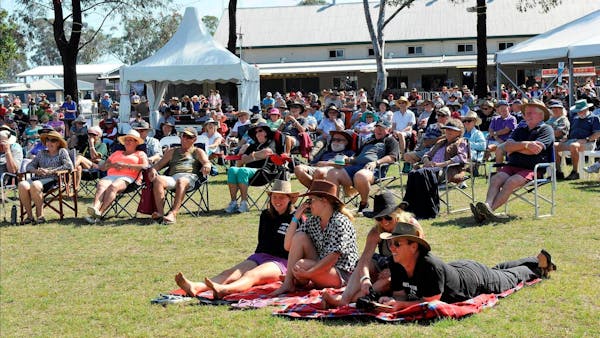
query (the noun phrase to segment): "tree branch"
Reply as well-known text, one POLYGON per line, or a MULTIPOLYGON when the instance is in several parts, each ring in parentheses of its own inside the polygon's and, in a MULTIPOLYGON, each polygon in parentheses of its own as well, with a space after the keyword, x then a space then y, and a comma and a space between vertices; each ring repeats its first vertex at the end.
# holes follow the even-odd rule
POLYGON ((78 51, 80 50, 93 41, 95 37, 99 34, 105 22, 108 18, 116 9, 122 5, 124 4, 122 3, 116 6, 106 15, 101 23, 98 28, 91 37, 90 39, 89 39, 78 47, 78 51))
POLYGON ((401 10, 411 5, 414 1, 415 0, 411 0, 405 2, 384 22, 383 27, 384 28, 401 10))

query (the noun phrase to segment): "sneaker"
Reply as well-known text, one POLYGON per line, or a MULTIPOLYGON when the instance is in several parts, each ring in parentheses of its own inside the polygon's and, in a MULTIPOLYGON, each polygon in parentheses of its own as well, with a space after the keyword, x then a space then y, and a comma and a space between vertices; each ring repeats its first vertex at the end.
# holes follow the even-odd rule
POLYGON ((483 202, 479 202, 476 204, 476 208, 480 215, 487 219, 493 220, 495 217, 495 215, 493 211, 486 203, 483 202))
POLYGON ((231 201, 225 210, 226 213, 233 213, 237 211, 238 209, 237 201, 231 201))
POLYGON ((468 187, 468 186, 466 182, 461 182, 458 186, 458 188, 463 189, 469 188, 468 187))
POLYGON ((580 177, 579 173, 575 172, 577 171, 573 171, 564 179, 567 180, 578 180, 580 177))
POLYGON ((600 162, 597 162, 592 165, 584 168, 584 170, 588 173, 599 173, 600 171, 600 162))
POLYGON ((97 224, 99 221, 99 219, 94 217, 85 217, 86 222, 90 224, 97 224))
POLYGON ((90 216, 96 218, 100 218, 102 216, 98 209, 93 206, 88 206, 87 211, 90 216))
POLYGON ((238 211, 240 213, 244 213, 249 211, 248 201, 243 200, 240 204, 238 211))
POLYGON ((412 169, 412 164, 411 164, 407 162, 406 162, 403 164, 402 173, 409 173, 412 169))
POLYGON ((559 180, 564 180, 565 178, 564 173, 561 171, 557 171, 556 174, 556 179, 559 180))

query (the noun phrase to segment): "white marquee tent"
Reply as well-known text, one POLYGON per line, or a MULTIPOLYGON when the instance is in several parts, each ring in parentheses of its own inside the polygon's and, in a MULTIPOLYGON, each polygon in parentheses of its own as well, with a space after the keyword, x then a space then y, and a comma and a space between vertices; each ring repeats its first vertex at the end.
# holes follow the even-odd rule
POLYGON ((154 128, 158 120, 157 110, 161 99, 165 94, 168 84, 203 83, 201 82, 218 83, 234 82, 238 84, 238 101, 239 109, 248 109, 259 102, 260 98, 259 89, 260 85, 259 70, 243 61, 220 45, 216 43, 201 21, 201 16, 197 8, 188 7, 185 11, 182 21, 176 32, 168 42, 152 56, 138 63, 128 67, 123 67, 120 72, 121 85, 120 114, 120 121, 129 121, 130 105, 129 89, 132 82, 143 82, 147 84, 148 92, 147 94, 151 112, 151 123, 154 128))

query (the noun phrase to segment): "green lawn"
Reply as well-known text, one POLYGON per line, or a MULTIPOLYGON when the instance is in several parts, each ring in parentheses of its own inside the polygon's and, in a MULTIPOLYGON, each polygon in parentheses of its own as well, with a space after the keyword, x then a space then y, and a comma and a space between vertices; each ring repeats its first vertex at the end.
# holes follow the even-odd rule
MULTIPOLYGON (((270 308, 250 311, 232 311, 225 307, 209 307, 178 305, 165 307, 150 305, 150 299, 176 287, 172 277, 179 271, 196 280, 214 274, 246 258, 255 249, 258 211, 230 216, 221 211, 229 200, 224 177, 222 173, 210 183, 211 213, 197 218, 182 214, 177 225, 165 226, 151 224, 148 219, 112 219, 101 225, 90 226, 71 216, 60 222, 52 222, 39 226, 5 226, 0 229, 0 333, 3 337, 24 336, 316 336, 523 336, 600 336, 600 209, 600 185, 596 174, 591 181, 559 182, 557 194, 557 214, 553 217, 534 221, 532 209, 521 202, 512 203, 508 212, 513 216, 508 223, 476 226, 468 211, 421 222, 434 253, 446 261, 468 258, 492 265, 503 260, 537 254, 542 247, 551 252, 558 268, 550 280, 522 290, 479 314, 459 321, 445 320, 426 325, 416 324, 388 325, 371 321, 305 321, 274 317, 270 308)), ((355 221, 361 250, 366 232, 374 221, 359 216, 355 221)), ((476 185, 479 201, 487 188, 483 179, 477 179, 476 185)), ((79 204, 83 214, 90 198, 83 198, 79 204)), ((57 216, 47 211, 47 218, 51 220, 57 216)))

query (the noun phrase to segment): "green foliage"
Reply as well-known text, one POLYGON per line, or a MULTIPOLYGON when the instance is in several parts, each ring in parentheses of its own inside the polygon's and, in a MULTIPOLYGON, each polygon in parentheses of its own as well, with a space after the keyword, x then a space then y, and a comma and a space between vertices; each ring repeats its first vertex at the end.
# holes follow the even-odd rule
POLYGON ((326 5, 327 3, 327 1, 323 0, 302 0, 296 5, 299 6, 318 5, 326 5))
POLYGON ((2 49, 0 52, 0 80, 11 80, 18 72, 23 71, 26 66, 24 52, 25 44, 25 40, 19 31, 17 21, 9 16, 6 10, 2 9, 0 12, 0 38, 2 49))
POLYGON ((182 19, 181 15, 174 11, 171 15, 159 18, 153 17, 146 17, 134 19, 124 22, 125 32, 123 36, 110 39, 110 48, 113 54, 126 64, 134 64, 150 56, 164 45, 170 39, 177 29, 182 19))
MULTIPOLYGON (((532 287, 527 287, 479 314, 460 320, 444 320, 427 324, 408 324, 388 325, 373 321, 337 320, 293 320, 271 316, 273 308, 245 311, 232 311, 224 306, 156 306, 149 303, 150 299, 176 288, 173 277, 179 270, 195 281, 213 275, 243 260, 255 249, 259 213, 255 210, 245 214, 226 215, 222 211, 229 199, 225 174, 219 174, 209 184, 211 212, 196 218, 185 214, 178 215, 178 224, 167 226, 154 225, 146 218, 108 220, 101 225, 87 226, 81 219, 70 216, 58 223, 56 213, 46 209, 46 217, 50 222, 41 226, 0 227, 0 331, 4 337, 27 336, 160 336, 183 337, 193 336, 220 337, 388 337, 599 337, 600 298, 598 252, 600 245, 600 210, 596 207, 600 191, 599 176, 594 174, 592 181, 558 182, 557 213, 552 217, 534 221, 532 208, 523 202, 511 202, 509 212, 514 217, 507 223, 476 226, 468 211, 421 222, 434 253, 443 260, 474 259, 490 266, 502 261, 536 254, 542 247, 549 251, 558 267, 552 278, 532 287)), ((358 216, 354 222, 361 251, 368 230, 373 224, 373 220, 358 216)), ((478 200, 484 198, 487 184, 483 178, 477 178, 476 186, 478 200)), ((88 196, 80 200, 80 213, 90 201, 88 196)), ((294 191, 303 191, 297 181, 292 180, 294 191)), ((254 197, 260 188, 250 187, 250 192, 254 197)))
POLYGON ((543 13, 547 12, 551 9, 562 4, 562 0, 521 0, 517 5, 517 9, 522 12, 524 12, 530 9, 536 8, 540 8, 543 13))
POLYGON ((214 35, 218 25, 218 18, 214 16, 207 15, 203 17, 202 16, 202 21, 212 36, 213 35, 214 35))

